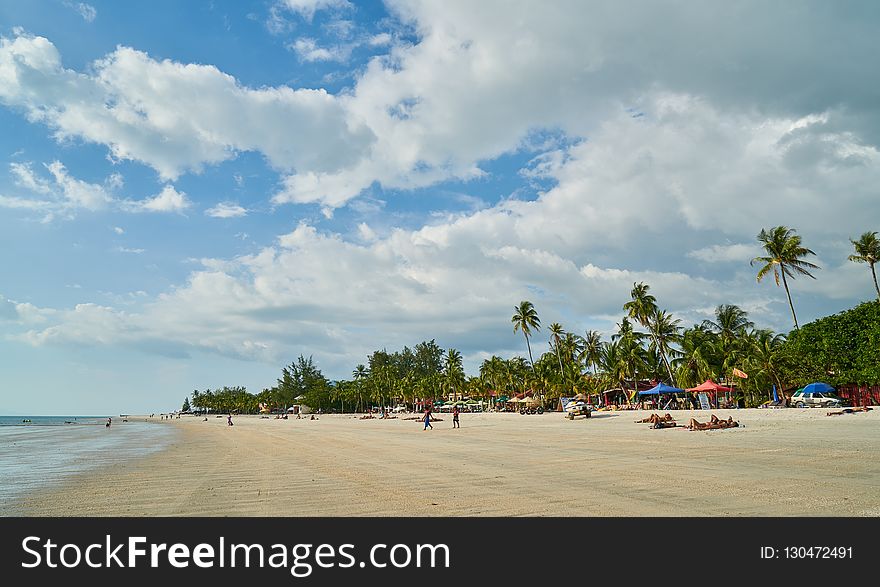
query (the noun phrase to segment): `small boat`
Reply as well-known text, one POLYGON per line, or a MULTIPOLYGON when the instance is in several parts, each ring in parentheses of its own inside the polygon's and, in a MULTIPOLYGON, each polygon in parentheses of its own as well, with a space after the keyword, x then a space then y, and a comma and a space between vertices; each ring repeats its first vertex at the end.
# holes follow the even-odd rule
POLYGON ((22 423, 31 423, 33 422, 29 419, 24 419, 23 418, 22 423))

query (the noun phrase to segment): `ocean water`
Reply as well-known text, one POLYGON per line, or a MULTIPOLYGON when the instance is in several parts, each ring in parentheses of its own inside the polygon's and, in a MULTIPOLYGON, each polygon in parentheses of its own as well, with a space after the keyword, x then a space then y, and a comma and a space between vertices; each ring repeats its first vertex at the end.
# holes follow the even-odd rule
POLYGON ((172 441, 176 433, 175 427, 139 422, 123 422, 121 418, 114 417, 111 427, 104 427, 108 417, 58 416, 0 416, 0 516, 13 514, 16 501, 29 492, 58 484, 73 475, 145 456, 161 450, 172 441))

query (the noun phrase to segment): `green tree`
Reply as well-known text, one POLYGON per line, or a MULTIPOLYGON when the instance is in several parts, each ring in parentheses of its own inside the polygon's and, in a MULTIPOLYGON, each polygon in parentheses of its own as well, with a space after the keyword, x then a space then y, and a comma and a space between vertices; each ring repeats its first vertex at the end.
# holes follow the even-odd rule
POLYGON ((866 232, 861 235, 858 241, 851 240, 855 250, 855 254, 849 256, 848 260, 859 263, 866 263, 870 268, 878 298, 878 302, 880 302, 880 287, 876 276, 875 265, 880 259, 880 240, 877 236, 878 232, 866 232))
POLYGON ((185 398, 180 412, 187 413, 191 410, 191 408, 188 396, 187 398, 185 398))
POLYGON ((796 331, 799 327, 787 280, 787 276, 794 279, 796 274, 805 275, 811 278, 816 279, 809 271, 821 268, 815 264, 802 260, 809 255, 816 255, 813 251, 802 246, 801 237, 797 235, 795 230, 782 226, 777 226, 768 230, 762 229, 757 238, 768 255, 756 257, 750 262, 751 265, 762 264, 757 274, 758 283, 772 270, 778 288, 780 281, 780 276, 787 296, 796 331))
POLYGON ((520 301, 519 306, 515 306, 515 312, 510 321, 514 324, 514 332, 522 331, 527 343, 527 346, 530 362, 534 370, 534 363, 530 347, 529 338, 533 330, 536 331, 540 330, 540 320, 533 304, 529 301, 520 301))

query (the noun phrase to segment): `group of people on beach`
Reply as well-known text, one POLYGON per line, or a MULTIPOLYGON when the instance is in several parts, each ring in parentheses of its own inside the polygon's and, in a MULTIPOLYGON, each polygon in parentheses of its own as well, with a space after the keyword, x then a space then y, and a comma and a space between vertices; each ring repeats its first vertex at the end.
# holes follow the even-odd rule
MULTIPOLYGON (((719 419, 716 415, 712 414, 708 422, 700 422, 694 418, 691 418, 687 425, 682 427, 692 430, 709 430, 739 427, 739 423, 733 420, 732 416, 725 420, 719 419)), ((666 413, 663 417, 653 412, 649 417, 636 421, 636 423, 647 423, 651 424, 651 428, 658 429, 680 427, 670 413, 666 413)))
MULTIPOLYGON (((433 429, 431 422, 433 419, 431 407, 427 406, 425 409, 424 415, 422 419, 425 425, 422 430, 433 429)), ((460 428, 460 411, 458 406, 454 406, 452 411, 453 421, 453 428, 460 428)))

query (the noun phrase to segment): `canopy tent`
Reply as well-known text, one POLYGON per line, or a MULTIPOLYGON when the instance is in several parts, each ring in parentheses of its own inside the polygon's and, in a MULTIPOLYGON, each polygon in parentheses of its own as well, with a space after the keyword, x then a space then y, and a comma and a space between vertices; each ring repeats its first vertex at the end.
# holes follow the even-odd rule
POLYGON ((728 387, 722 386, 714 382, 710 379, 707 379, 705 382, 696 387, 692 388, 689 388, 685 391, 692 392, 730 392, 734 390, 728 387))
POLYGON ((529 397, 522 400, 522 403, 524 403, 530 406, 537 406, 541 404, 540 400, 534 397, 529 397))
POLYGON ((674 393, 684 393, 685 390, 667 385, 661 382, 652 388, 648 390, 638 391, 639 395, 654 395, 674 393))
POLYGON ((802 390, 806 393, 821 392, 821 393, 830 392, 834 392, 835 388, 825 383, 821 382, 814 382, 805 386, 802 390))

